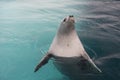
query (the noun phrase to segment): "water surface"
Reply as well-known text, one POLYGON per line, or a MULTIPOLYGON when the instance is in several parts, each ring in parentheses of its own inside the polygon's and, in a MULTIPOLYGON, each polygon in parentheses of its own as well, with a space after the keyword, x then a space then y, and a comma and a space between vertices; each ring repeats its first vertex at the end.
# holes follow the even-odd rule
POLYGON ((33 72, 36 65, 39 61, 44 55, 48 49, 50 45, 60 23, 63 19, 65 17, 71 14, 75 16, 76 20, 76 29, 81 40, 85 48, 88 53, 94 60, 97 65, 103 72, 102 74, 98 75, 86 76, 88 75, 81 76, 82 80, 118 80, 120 77, 120 1, 118 0, 58 0, 60 1, 54 0, 46 0, 42 1, 38 0, 0 0, 0 80, 68 80, 68 78, 63 75, 56 69, 51 60, 50 60, 48 64, 43 67, 36 73, 33 72))

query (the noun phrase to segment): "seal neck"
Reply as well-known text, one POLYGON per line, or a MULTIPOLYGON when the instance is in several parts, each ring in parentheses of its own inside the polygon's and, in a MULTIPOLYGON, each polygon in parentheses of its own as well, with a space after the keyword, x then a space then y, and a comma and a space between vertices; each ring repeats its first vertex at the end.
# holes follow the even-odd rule
POLYGON ((61 36, 65 35, 63 36, 67 35, 67 36, 74 32, 75 30, 75 29, 74 25, 67 26, 62 24, 61 24, 57 32, 57 34, 58 36, 63 35, 61 36))

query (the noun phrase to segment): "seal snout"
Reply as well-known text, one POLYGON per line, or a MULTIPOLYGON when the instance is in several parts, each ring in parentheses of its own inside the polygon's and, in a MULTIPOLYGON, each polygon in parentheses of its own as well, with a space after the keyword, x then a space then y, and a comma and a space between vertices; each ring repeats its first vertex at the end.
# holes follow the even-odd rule
POLYGON ((69 15, 69 17, 64 18, 63 22, 73 22, 74 23, 75 22, 74 17, 73 15, 69 15))

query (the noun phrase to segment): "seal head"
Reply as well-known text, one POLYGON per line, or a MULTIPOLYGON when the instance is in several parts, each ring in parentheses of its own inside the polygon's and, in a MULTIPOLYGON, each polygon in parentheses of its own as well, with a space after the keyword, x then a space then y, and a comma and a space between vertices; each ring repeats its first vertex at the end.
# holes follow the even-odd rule
POLYGON ((74 23, 75 23, 74 17, 71 15, 68 17, 64 18, 60 25, 59 29, 58 30, 58 34, 65 35, 70 34, 68 33, 72 33, 70 32, 75 29, 74 23))

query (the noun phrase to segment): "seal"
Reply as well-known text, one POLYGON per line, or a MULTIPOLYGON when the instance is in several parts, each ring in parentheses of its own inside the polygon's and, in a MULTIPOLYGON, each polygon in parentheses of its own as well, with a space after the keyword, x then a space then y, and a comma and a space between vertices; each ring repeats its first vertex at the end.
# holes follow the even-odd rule
POLYGON ((72 79, 73 78, 77 78, 81 77, 79 76, 83 74, 96 73, 100 73, 101 71, 94 63, 85 50, 79 38, 75 29, 75 20, 73 16, 74 15, 71 15, 67 17, 61 22, 60 27, 59 27, 55 37, 54 38, 52 43, 47 53, 42 59, 38 65, 36 67, 34 72, 39 71, 37 70, 48 62, 50 58, 51 58, 55 59, 53 60, 54 64, 59 71, 63 74, 68 76, 72 79))

